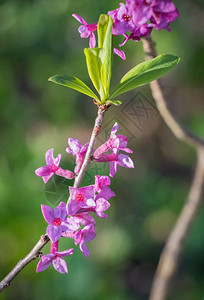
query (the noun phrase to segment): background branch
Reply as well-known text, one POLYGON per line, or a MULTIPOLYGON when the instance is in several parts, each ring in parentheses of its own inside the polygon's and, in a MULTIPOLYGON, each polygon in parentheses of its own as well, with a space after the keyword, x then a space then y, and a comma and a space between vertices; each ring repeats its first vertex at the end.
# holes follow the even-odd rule
POLYGON ((150 297, 150 300, 161 300, 166 299, 170 282, 177 269, 180 255, 186 238, 188 234, 190 228, 192 224, 200 206, 202 199, 202 195, 204 183, 204 149, 199 149, 198 153, 198 157, 197 164, 194 177, 192 183, 187 201, 185 204, 177 222, 168 239, 165 246, 161 256, 154 280, 150 297))
MULTIPOLYGON (((177 269, 179 260, 187 235, 194 220, 202 200, 202 195, 204 183, 204 141, 192 133, 178 122, 176 118, 169 109, 161 87, 161 83, 158 79, 150 83, 153 97, 157 105, 159 111, 163 119, 169 128, 176 137, 194 148, 197 152, 198 158, 194 178, 192 182, 188 198, 183 208, 178 220, 167 241, 161 256, 157 270, 154 277, 152 289, 150 295, 150 300, 162 300, 166 299, 170 282, 177 269)), ((143 39, 143 46, 146 57, 146 60, 156 57, 155 44, 149 36, 148 38, 143 39)))

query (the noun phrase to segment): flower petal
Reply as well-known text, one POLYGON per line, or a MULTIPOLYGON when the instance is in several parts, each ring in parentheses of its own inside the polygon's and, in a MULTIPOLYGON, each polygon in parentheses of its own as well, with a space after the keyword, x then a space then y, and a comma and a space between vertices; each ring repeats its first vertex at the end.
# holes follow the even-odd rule
POLYGON ((117 171, 117 162, 112 161, 111 163, 110 161, 110 170, 109 175, 110 177, 114 177, 117 171))
POLYGON ((95 198, 95 200, 98 200, 100 198, 106 198, 104 199, 108 200, 112 197, 115 197, 115 193, 112 191, 110 187, 107 187, 103 188, 95 198))
POLYGON ((55 217, 54 214, 54 209, 50 207, 45 205, 41 205, 42 215, 43 213, 44 218, 47 223, 51 223, 53 222, 55 217))
POLYGON ((44 176, 42 178, 45 184, 46 183, 50 180, 49 179, 54 175, 54 173, 50 173, 50 175, 44 176))
POLYGON ((53 265, 53 266, 57 272, 58 271, 60 273, 68 273, 68 270, 67 265, 64 259, 60 258, 61 257, 57 257, 52 261, 53 265))
POLYGON ((118 155, 113 153, 109 154, 105 154, 101 155, 93 160, 97 161, 95 162, 107 162, 118 161, 118 155))
POLYGON ((95 175, 95 190, 96 192, 100 192, 101 190, 102 189, 111 184, 110 178, 107 176, 105 176, 95 175))
POLYGON ((81 149, 80 153, 82 156, 86 156, 85 155, 88 149, 89 143, 89 142, 85 144, 81 149))
POLYGON ((44 255, 39 262, 36 269, 36 272, 41 272, 48 268, 52 262, 53 258, 47 257, 45 256, 47 255, 44 255))
POLYGON ((68 141, 70 147, 74 154, 75 155, 77 155, 80 151, 82 147, 82 145, 78 139, 69 138, 68 141))
POLYGON ((76 214, 76 215, 70 218, 69 219, 69 223, 71 218, 72 219, 76 222, 78 222, 78 223, 83 225, 84 226, 91 224, 93 224, 95 226, 96 223, 94 217, 89 214, 90 213, 85 212, 85 213, 76 214))
POLYGON ((77 245, 80 241, 81 243, 82 235, 82 230, 80 230, 76 233, 75 238, 74 242, 75 240, 75 245, 77 245))
POLYGON ((83 240, 86 242, 88 242, 92 240, 96 237, 96 234, 94 226, 91 224, 89 225, 84 227, 82 231, 83 240))
POLYGON ((96 206, 95 201, 91 198, 86 201, 86 205, 83 207, 95 207, 96 206))
POLYGON ((117 122, 115 122, 111 130, 111 136, 116 135, 119 128, 119 126, 117 122))
POLYGON ((80 188, 80 193, 83 193, 84 197, 89 198, 93 198, 95 194, 94 187, 94 185, 90 185, 85 187, 80 188))
POLYGON ((65 257, 73 254, 74 252, 74 248, 70 248, 70 249, 64 251, 58 252, 56 252, 57 256, 60 257, 65 257))
POLYGON ((80 37, 83 38, 88 38, 89 37, 91 32, 90 32, 86 26, 82 25, 78 28, 78 32, 80 33, 80 37))
POLYGON ((118 164, 123 167, 132 168, 134 168, 134 164, 130 157, 126 155, 122 154, 121 153, 118 157, 118 164))
POLYGON ((89 251, 87 247, 85 242, 83 240, 80 244, 80 250, 82 251, 86 258, 89 256, 89 251))
POLYGON ((96 45, 96 40, 95 35, 92 31, 90 35, 89 46, 90 48, 94 48, 96 45))
POLYGON ((70 238, 75 239, 76 233, 77 232, 64 231, 66 232, 62 232, 62 237, 70 238))
POLYGON ((80 16, 76 14, 72 14, 72 15, 76 20, 82 24, 87 25, 87 22, 80 16))
POLYGON ((46 232, 49 237, 54 244, 61 236, 62 232, 62 226, 60 226, 48 225, 46 232))
POLYGON ((126 57, 125 52, 116 48, 114 48, 114 53, 124 60, 126 60, 126 57))
MULTIPOLYGON (((69 217, 71 218, 67 218, 66 222, 62 222, 64 223, 62 224, 68 228, 68 230, 73 231, 75 231, 79 229, 80 227, 78 220, 74 219, 76 218, 69 217)), ((66 229, 65 231, 67 231, 66 229)))
POLYGON ((52 149, 54 148, 50 149, 46 152, 45 157, 45 158, 47 165, 52 165, 53 163, 54 158, 53 157, 53 153, 54 149, 52 149))
POLYGON ((84 156, 80 154, 77 154, 76 157, 76 165, 74 171, 74 172, 77 176, 82 166, 84 160, 84 156))
POLYGON ((97 215, 101 218, 107 218, 107 214, 106 216, 103 212, 107 210, 110 206, 110 203, 105 199, 103 198, 101 198, 97 200, 96 203, 96 208, 95 210, 97 215))
POLYGON ((60 163, 61 157, 63 155, 59 154, 58 155, 55 159, 54 157, 53 161, 54 165, 58 167, 60 163))
POLYGON ((35 174, 38 176, 42 177, 50 175, 52 173, 51 171, 52 167, 50 165, 46 165, 46 166, 41 167, 35 170, 35 174))
POLYGON ((68 215, 70 215, 70 216, 75 214, 79 211, 80 207, 81 207, 79 202, 74 200, 71 200, 68 205, 68 215))
POLYGON ((65 170, 59 167, 56 171, 55 174, 58 174, 56 175, 61 176, 67 179, 73 179, 74 175, 74 173, 68 170, 65 170))
POLYGON ((60 203, 54 210, 54 217, 57 218, 61 218, 59 219, 63 220, 67 217, 66 204, 64 202, 60 202, 60 203))

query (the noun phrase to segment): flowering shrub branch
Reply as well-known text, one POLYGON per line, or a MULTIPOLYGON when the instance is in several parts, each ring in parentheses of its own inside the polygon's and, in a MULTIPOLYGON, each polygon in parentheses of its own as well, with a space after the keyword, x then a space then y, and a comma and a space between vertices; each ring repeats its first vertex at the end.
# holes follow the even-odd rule
POLYGON ((165 29, 170 32, 169 24, 177 19, 178 11, 171 0, 128 0, 116 9, 100 16, 97 23, 89 24, 79 15, 73 14, 74 18, 81 24, 78 30, 82 38, 89 38, 89 48, 84 49, 88 74, 92 82, 95 92, 81 80, 71 75, 57 75, 50 77, 49 81, 75 90, 92 98, 94 103, 98 108, 98 113, 89 142, 83 146, 77 138, 69 138, 66 152, 76 157, 76 165, 73 172, 69 170, 65 170, 60 167, 61 154, 54 158, 53 149, 49 149, 45 154, 46 165, 37 169, 35 174, 41 177, 45 183, 55 174, 70 180, 74 178, 74 185, 69 187, 70 195, 66 204, 62 202, 55 208, 44 205, 41 206, 43 216, 47 224, 47 235, 43 236, 30 253, 16 265, 0 284, 0 291, 9 285, 11 281, 29 262, 37 257, 41 257, 37 267, 37 272, 44 271, 52 264, 56 271, 63 273, 69 273, 66 263, 63 258, 73 254, 75 248, 59 251, 59 242, 61 238, 72 238, 75 245, 78 245, 83 254, 88 257, 89 251, 86 243, 96 238, 94 215, 100 218, 107 218, 105 212, 110 206, 109 200, 117 195, 110 188, 111 181, 109 177, 115 177, 118 166, 129 168, 134 168, 133 160, 126 154, 131 154, 132 150, 127 147, 127 137, 117 134, 118 124, 113 124, 109 139, 95 150, 94 148, 97 137, 100 132, 105 113, 111 105, 119 106, 122 102, 116 99, 119 95, 151 82, 152 92, 160 112, 168 126, 177 137, 193 146, 198 152, 199 159, 194 180, 186 207, 165 249, 156 277, 151 300, 160 300, 165 299, 170 278, 175 270, 183 242, 200 203, 204 174, 203 152, 204 142, 192 134, 179 124, 168 108, 162 93, 158 79, 168 72, 177 65, 180 59, 176 56, 171 54, 164 54, 156 56, 155 48, 149 36, 153 29, 158 30, 165 29), (125 60, 126 56, 124 51, 114 47, 113 37, 117 35, 123 35, 123 41, 118 47, 122 47, 131 39, 136 42, 143 38, 144 50, 148 57, 146 61, 135 66, 124 75, 112 91, 110 87, 112 73, 112 66, 113 52, 125 60), (95 176, 93 184, 89 186, 81 186, 82 180, 89 165, 92 161, 110 163, 110 171, 109 176, 95 176), (171 261, 174 266, 165 278, 162 277, 169 257, 171 253, 171 261), (39 252, 50 239, 50 253, 43 255, 39 252), (168 252, 175 240, 180 246, 168 252), (192 203, 194 204, 191 215, 189 212, 192 203), (157 286, 163 279, 163 287, 157 286), (95 34, 97 30, 98 44, 95 34))

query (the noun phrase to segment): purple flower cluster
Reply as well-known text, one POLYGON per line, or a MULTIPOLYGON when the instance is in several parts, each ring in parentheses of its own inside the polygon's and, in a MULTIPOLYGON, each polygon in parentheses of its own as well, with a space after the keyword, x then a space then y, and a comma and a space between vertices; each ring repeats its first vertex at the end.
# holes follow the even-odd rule
MULTIPOLYGON (((157 30, 165 29, 171 31, 169 24, 177 19, 179 13, 174 4, 171 0, 126 0, 125 3, 120 3, 120 7, 115 10, 108 12, 108 15, 112 17, 113 21, 113 29, 112 34, 117 36, 118 35, 123 35, 124 39, 123 43, 118 46, 122 47, 127 41, 131 39, 137 41, 150 35, 154 27, 157 30)), ((86 21, 79 16, 73 13, 73 17, 83 24, 79 28, 78 30, 82 38, 86 38, 90 36, 90 40, 89 44, 90 48, 94 48, 96 45, 96 41, 95 37, 94 32, 97 28, 97 23, 92 24, 88 25, 86 21)), ((114 53, 121 57, 122 59, 126 59, 124 51, 114 48, 114 53)))
MULTIPOLYGON (((107 218, 105 212, 110 206, 109 199, 116 196, 110 187, 111 181, 108 176, 95 175, 95 184, 79 188, 69 187, 70 198, 67 206, 63 201, 54 209, 45 205, 41 205, 42 213, 45 220, 48 224, 46 232, 50 239, 51 243, 51 249, 49 254, 43 255, 37 266, 37 272, 44 271, 52 263, 55 269, 61 273, 68 273, 66 262, 61 258, 73 254, 74 250, 73 248, 60 252, 58 250, 58 242, 61 237, 74 239, 75 246, 79 244, 80 249, 87 258, 89 253, 86 243, 94 239, 96 235, 95 228, 96 223, 94 217, 90 214, 92 213, 101 218, 107 218)), ((117 134, 119 124, 115 123, 111 131, 110 138, 92 153, 93 159, 97 162, 110 162, 110 177, 115 176, 117 169, 117 165, 133 169, 134 165, 129 156, 123 154, 119 154, 119 150, 129 153, 133 152, 127 147, 127 137, 117 134)), ((49 149, 45 156, 47 165, 36 170, 36 174, 42 177, 45 183, 55 174, 71 179, 74 177, 74 173, 68 170, 64 170, 59 167, 61 157, 60 153, 55 160, 53 157, 53 149, 49 149)), ((82 145, 77 139, 68 139, 69 147, 65 150, 76 157, 75 176, 79 173, 85 157, 89 144, 82 145)))
POLYGON ((178 16, 178 11, 174 4, 171 0, 127 0, 125 4, 120 2, 120 8, 107 12, 113 19, 113 35, 124 35, 125 38, 123 42, 120 46, 124 45, 129 39, 136 41, 140 41, 140 38, 144 38, 150 35, 154 27, 157 30, 165 29, 171 31, 169 24, 174 21, 175 21, 178 16), (131 32, 127 35, 127 31, 131 32))

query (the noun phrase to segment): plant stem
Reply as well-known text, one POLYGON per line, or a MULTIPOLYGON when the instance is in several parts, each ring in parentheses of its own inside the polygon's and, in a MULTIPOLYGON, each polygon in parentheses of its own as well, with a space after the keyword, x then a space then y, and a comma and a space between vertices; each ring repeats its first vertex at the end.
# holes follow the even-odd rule
POLYGON ((95 123, 91 136, 88 149, 87 150, 86 157, 85 155, 84 161, 79 173, 75 179, 73 187, 75 188, 79 188, 80 185, 83 178, 88 167, 91 162, 91 158, 96 139, 101 129, 101 127, 104 117, 105 113, 107 109, 107 106, 99 106, 98 110, 98 114, 96 120, 95 118, 95 123))

